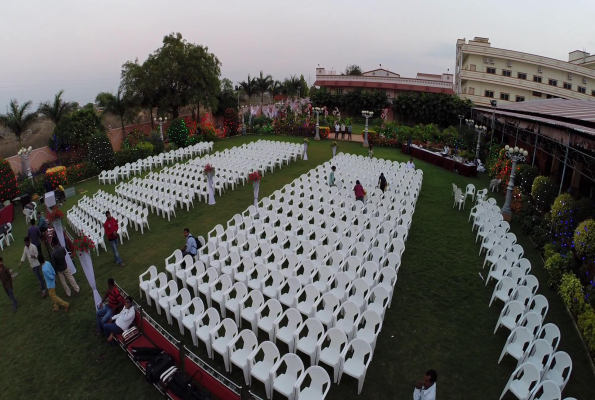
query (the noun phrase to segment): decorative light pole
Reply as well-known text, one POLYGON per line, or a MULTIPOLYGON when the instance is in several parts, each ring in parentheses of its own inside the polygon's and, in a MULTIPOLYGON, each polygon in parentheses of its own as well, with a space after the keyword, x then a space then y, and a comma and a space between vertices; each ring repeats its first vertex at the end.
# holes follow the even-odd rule
POLYGON ((23 172, 25 172, 28 178, 28 179, 32 179, 32 174, 30 165, 29 161, 29 157, 32 151, 32 147, 30 146, 27 148, 21 148, 18 153, 21 159, 21 163, 23 172))
POLYGON ((154 122, 159 125, 161 138, 162 142, 164 140, 163 131, 163 125, 167 123, 167 117, 164 118, 164 119, 161 117, 158 118, 160 119, 154 118, 154 122))
POLYGON ((369 147, 368 138, 368 119, 373 116, 374 113, 371 111, 362 111, 362 116, 366 119, 365 130, 363 145, 363 147, 369 147))
POLYGON ((242 136, 245 136, 246 132, 245 122, 244 113, 245 109, 247 109, 247 107, 248 106, 244 105, 239 108, 240 112, 240 116, 242 121, 242 136))
POLYGON ((319 135, 319 115, 324 112, 324 109, 320 107, 315 107, 314 106, 313 111, 316 116, 316 128, 315 130, 316 132, 314 140, 321 140, 320 136, 319 135))
POLYGON ((491 100, 490 103, 492 107, 493 111, 491 129, 492 130, 490 144, 489 150, 488 157, 488 159, 491 155, 491 150, 495 128, 495 110, 497 106, 497 100, 491 100))
POLYGON ((475 125, 475 130, 478 135, 476 151, 476 160, 479 160, 480 156, 480 151, 481 139, 482 135, 486 133, 487 129, 485 126, 477 125, 475 125))
POLYGON ((460 121, 460 128, 462 125, 462 120, 464 119, 464 115, 458 115, 458 117, 460 121))
POLYGON ((511 204, 513 195, 514 185, 514 181, 516 173, 516 167, 518 162, 524 162, 528 155, 528 151, 522 148, 506 146, 505 147, 506 153, 506 157, 512 160, 511 174, 507 188, 506 200, 504 205, 502 209, 502 213, 505 220, 510 221, 512 215, 511 204))

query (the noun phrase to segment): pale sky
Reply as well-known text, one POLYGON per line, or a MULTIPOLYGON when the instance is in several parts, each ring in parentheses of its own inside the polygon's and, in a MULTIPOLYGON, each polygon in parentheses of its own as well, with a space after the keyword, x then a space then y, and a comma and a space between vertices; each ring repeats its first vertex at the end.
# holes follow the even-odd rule
POLYGON ((92 102, 99 91, 116 91, 122 64, 137 57, 142 61, 160 45, 164 35, 179 31, 188 41, 208 47, 220 60, 222 75, 235 83, 262 70, 280 81, 295 73, 314 83, 316 64, 341 72, 349 64, 359 64, 364 71, 381 66, 407 77, 414 77, 417 72, 435 73, 454 72, 455 43, 458 38, 489 37, 493 47, 511 49, 566 60, 570 51, 580 48, 595 54, 595 27, 591 18, 595 13, 595 0, 550 1, 420 0, 415 1, 379 0, 288 1, 242 0, 195 1, 113 0, 94 1, 86 0, 0 0, 0 113, 4 113, 10 98, 37 103, 52 98, 59 89, 65 89, 65 99, 83 104, 92 102))

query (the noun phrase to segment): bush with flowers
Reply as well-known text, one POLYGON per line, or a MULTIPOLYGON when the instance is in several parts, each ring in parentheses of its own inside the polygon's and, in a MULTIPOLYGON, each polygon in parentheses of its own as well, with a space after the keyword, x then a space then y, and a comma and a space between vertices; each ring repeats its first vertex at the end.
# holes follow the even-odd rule
POLYGON ((17 179, 8 161, 4 159, 0 159, 0 202, 3 202, 7 200, 11 200, 18 196, 20 192, 17 183, 17 179))
POLYGON ((56 208, 51 211, 52 212, 46 213, 46 220, 51 223, 60 220, 62 220, 64 216, 63 212, 58 208, 56 208))
POLYGON ((87 236, 88 235, 84 235, 80 238, 76 238, 74 242, 74 246, 75 252, 80 253, 88 253, 94 249, 95 249, 95 244, 92 239, 87 236))
POLYGON ((56 188, 61 185, 67 185, 68 181, 67 172, 65 166, 58 166, 48 169, 46 172, 46 176, 51 182, 53 187, 56 188))
POLYGON ((320 127, 319 128, 319 135, 321 139, 326 139, 329 137, 330 133, 330 127, 326 126, 322 126, 320 127))

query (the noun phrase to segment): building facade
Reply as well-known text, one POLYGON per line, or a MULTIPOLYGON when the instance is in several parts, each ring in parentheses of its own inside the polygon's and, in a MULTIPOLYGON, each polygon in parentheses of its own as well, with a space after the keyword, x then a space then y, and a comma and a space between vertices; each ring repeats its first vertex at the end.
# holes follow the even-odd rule
POLYGON ((365 90, 380 90, 384 91, 389 99, 397 98, 400 92, 420 92, 454 94, 453 85, 453 74, 448 73, 439 75, 422 73, 418 73, 416 78, 408 78, 402 77, 397 73, 381 68, 365 72, 361 75, 337 75, 335 71, 328 71, 324 68, 319 68, 316 68, 316 80, 314 85, 318 87, 323 87, 335 94, 345 94, 356 89, 365 90))
POLYGON ((458 39, 456 46, 456 62, 454 90, 461 98, 468 99, 479 105, 490 105, 491 100, 496 99, 499 104, 556 98, 583 100, 595 100, 595 57, 583 51, 570 52, 568 62, 512 50, 492 48, 488 38, 476 37, 472 40, 458 39))

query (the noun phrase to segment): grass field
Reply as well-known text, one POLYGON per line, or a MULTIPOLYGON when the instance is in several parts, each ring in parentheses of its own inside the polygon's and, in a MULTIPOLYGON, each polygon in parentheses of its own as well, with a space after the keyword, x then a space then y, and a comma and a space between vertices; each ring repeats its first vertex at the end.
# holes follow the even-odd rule
MULTIPOLYGON (((374 355, 360 397, 355 379, 344 376, 340 385, 332 385, 328 399, 409 399, 415 383, 429 367, 439 371, 438 394, 440 399, 497 399, 516 365, 510 357, 496 364, 507 336, 505 328, 492 334, 502 305, 487 306, 494 284, 486 286, 479 276, 482 260, 477 255, 479 249, 467 220, 470 204, 463 213, 452 208, 451 183, 463 186, 471 182, 480 188, 487 187, 487 177, 469 179, 417 160, 418 167, 424 170, 424 180, 406 247, 391 308, 387 312, 374 355)), ((57 399, 160 398, 158 392, 148 384, 121 350, 109 347, 105 341, 94 336, 95 322, 91 292, 81 272, 76 277, 83 291, 72 299, 69 313, 52 313, 50 299, 40 299, 37 282, 28 265, 17 268, 26 228, 20 209, 14 222, 14 235, 17 241, 2 252, 6 266, 20 273, 13 281, 20 309, 14 315, 7 297, 0 292, 0 362, 2 399, 38 398, 57 399)), ((138 296, 138 275, 152 265, 164 271, 164 259, 183 244, 182 228, 189 227, 194 234, 206 236, 215 224, 225 222, 252 204, 252 187, 241 185, 238 190, 225 193, 213 207, 197 202, 190 212, 179 210, 171 222, 151 214, 148 219, 152 229, 143 235, 131 229, 131 239, 120 246, 120 253, 126 263, 126 268, 115 267, 111 253, 102 252, 93 261, 100 294, 105 291, 107 278, 112 277, 134 296, 138 296)), ((562 397, 595 398, 592 383, 595 376, 580 338, 556 293, 547 288, 547 277, 541 260, 528 238, 521 234, 518 225, 513 222, 512 227, 533 266, 532 273, 541 280, 539 292, 548 298, 550 307, 546 320, 557 324, 563 334, 559 349, 570 353, 574 364, 572 376, 562 397)), ((265 176, 259 194, 265 197, 331 157, 330 141, 311 142, 308 151, 309 161, 299 161, 265 176)), ((182 338, 176 326, 168 326, 164 316, 158 316, 154 308, 144 307, 151 315, 197 354, 206 359, 204 347, 194 348, 188 332, 182 338)), ((374 152, 376 157, 403 161, 409 158, 394 149, 378 148, 374 152)), ((99 188, 113 192, 113 186, 99 186, 96 179, 75 186, 91 195, 99 188)), ((260 138, 246 137, 216 142, 215 151, 260 138)), ((361 144, 340 142, 339 151, 361 154, 368 154, 361 144)), ((235 368, 231 379, 241 385, 243 375, 235 368)), ((252 388, 264 398, 264 388, 256 383, 252 388)), ((302 141, 298 138, 266 137, 275 140, 302 141)), ((223 372, 223 363, 216 357, 215 367, 223 372)), ((69 209, 80 196, 76 195, 63 209, 69 209)), ((63 290, 58 284, 57 294, 65 298, 63 290)))

